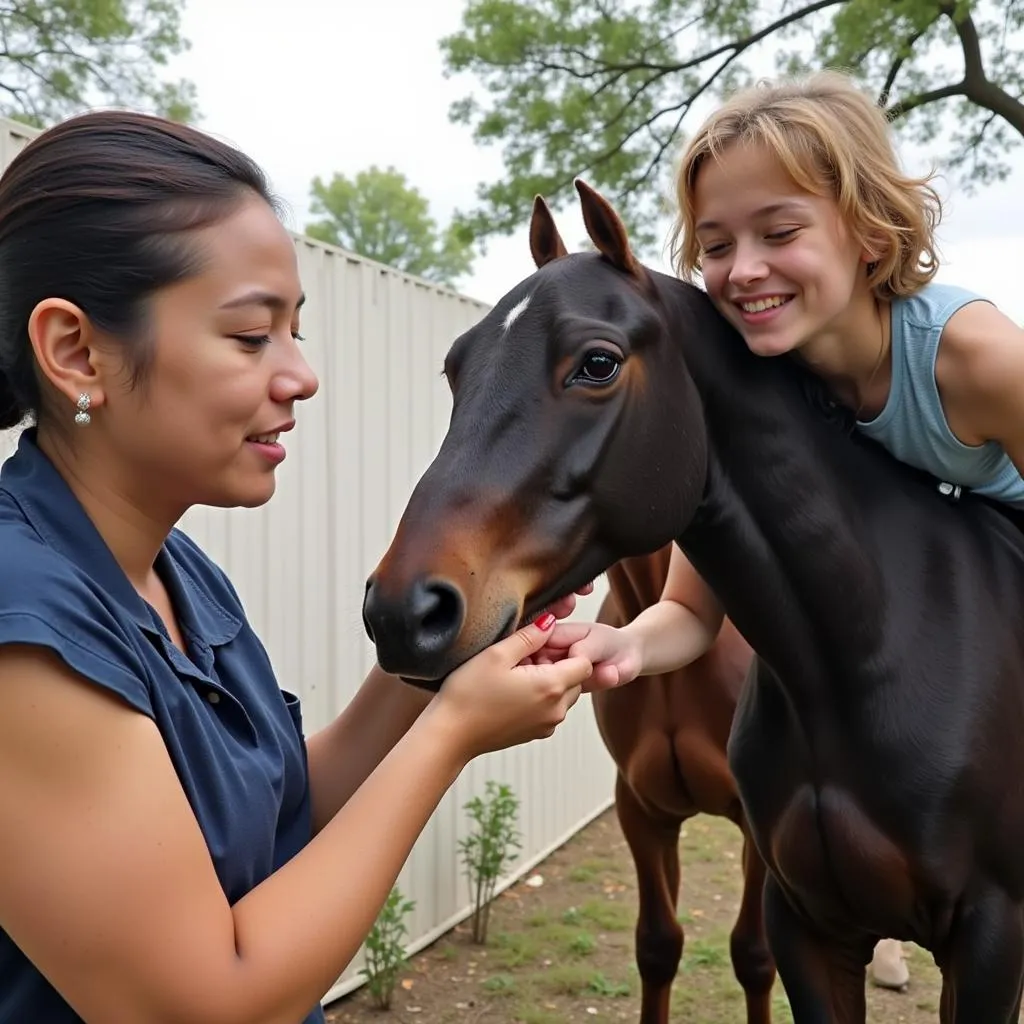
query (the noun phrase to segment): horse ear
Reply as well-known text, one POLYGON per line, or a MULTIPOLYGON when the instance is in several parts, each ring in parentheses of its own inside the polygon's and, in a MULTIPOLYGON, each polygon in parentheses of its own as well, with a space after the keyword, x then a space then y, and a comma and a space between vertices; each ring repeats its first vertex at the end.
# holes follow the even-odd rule
POLYGON ((542 196, 536 194, 534 202, 529 234, 530 249, 535 263, 538 268, 553 260, 568 254, 550 210, 542 196))
POLYGON ((573 181, 580 197, 583 218, 589 236, 601 253, 618 269, 637 277, 645 277, 642 266, 632 252, 625 227, 615 210, 607 200, 578 177, 573 181))

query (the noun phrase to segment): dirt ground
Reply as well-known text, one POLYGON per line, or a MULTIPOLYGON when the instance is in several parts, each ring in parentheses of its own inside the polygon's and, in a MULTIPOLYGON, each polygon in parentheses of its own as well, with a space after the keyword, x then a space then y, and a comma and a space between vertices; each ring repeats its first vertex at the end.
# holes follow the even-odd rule
MULTIPOLYGON (((613 811, 608 811, 534 870, 543 883, 530 886, 525 879, 497 899, 492 911, 489 940, 485 948, 470 943, 468 922, 410 960, 389 1012, 375 1010, 362 989, 333 1004, 328 1011, 329 1024, 561 1024, 594 1020, 637 1022, 641 989, 632 954, 637 892, 633 865, 613 811)), ((684 869, 679 914, 687 935, 683 961, 674 986, 671 1021, 695 1024, 746 1024, 742 991, 732 974, 727 944, 740 896, 739 832, 725 820, 701 817, 688 821, 680 846, 684 869)), ((868 1020, 875 1024, 934 1024, 938 1019, 939 977, 929 954, 913 946, 906 947, 912 982, 904 994, 868 987, 868 1020)), ((792 1024, 780 982, 775 981, 773 1024, 792 1024)))

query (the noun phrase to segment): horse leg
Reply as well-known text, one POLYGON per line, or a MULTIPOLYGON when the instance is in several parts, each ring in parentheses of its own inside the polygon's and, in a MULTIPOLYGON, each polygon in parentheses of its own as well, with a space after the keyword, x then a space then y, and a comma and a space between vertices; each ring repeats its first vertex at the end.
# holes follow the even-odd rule
POLYGON ((768 945, 765 924, 763 900, 767 871, 754 843, 744 829, 743 860, 744 886, 738 916, 731 934, 730 949, 734 972, 745 992, 748 1024, 771 1024, 771 1004, 770 995, 776 972, 775 963, 768 945))
POLYGON ((640 1024, 668 1024, 671 986, 677 972, 684 944, 684 933, 676 915, 680 876, 678 848, 681 821, 652 820, 619 773, 616 783, 616 808, 622 830, 631 851, 637 875, 639 907, 635 936, 635 954, 642 987, 640 1024))
POLYGON ((791 1010, 794 1024, 864 1024, 866 1017, 865 985, 867 964, 873 943, 867 941, 858 946, 837 943, 815 932, 793 908, 775 879, 769 874, 765 884, 765 921, 770 944, 791 1010))
POLYGON ((1019 1015, 1024 974, 1024 924, 1021 907, 1000 890, 992 889, 984 893, 961 917, 942 956, 943 988, 943 1024, 971 1024, 982 1021, 986 1024, 1016 1024, 1019 1015))

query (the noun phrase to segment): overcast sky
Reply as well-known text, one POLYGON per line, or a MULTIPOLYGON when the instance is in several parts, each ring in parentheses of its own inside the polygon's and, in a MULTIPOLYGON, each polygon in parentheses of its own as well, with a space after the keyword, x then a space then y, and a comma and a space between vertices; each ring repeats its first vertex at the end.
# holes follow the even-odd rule
MULTIPOLYGON (((239 145, 262 164, 292 211, 292 228, 300 229, 307 216, 309 182, 315 175, 352 174, 372 164, 394 165, 430 198, 433 212, 443 221, 454 207, 472 205, 477 183, 501 174, 500 152, 476 148, 467 128, 448 123, 448 104, 475 86, 469 77, 445 80, 437 40, 458 28, 465 0, 334 0, 293 0, 265 7, 250 0, 187 0, 183 28, 193 47, 173 68, 197 84, 204 128, 239 145)), ((971 198, 943 186, 948 206, 940 240, 947 264, 939 276, 986 293, 1019 322, 1024 322, 1024 291, 1019 270, 1024 249, 1024 154, 1017 155, 1012 179, 971 198)), ((459 290, 491 303, 532 270, 524 228, 513 236, 493 240, 459 290)), ((583 226, 573 211, 559 216, 566 240, 583 238, 583 226)))

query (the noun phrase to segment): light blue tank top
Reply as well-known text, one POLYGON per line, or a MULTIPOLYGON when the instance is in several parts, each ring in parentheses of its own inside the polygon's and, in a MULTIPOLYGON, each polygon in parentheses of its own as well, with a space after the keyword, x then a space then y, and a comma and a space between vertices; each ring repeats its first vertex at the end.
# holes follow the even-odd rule
POLYGON ((951 431, 942 407, 935 377, 935 363, 942 330, 951 315, 971 301, 987 301, 983 297, 959 287, 933 282, 916 294, 891 301, 892 379, 890 393, 883 409, 874 420, 857 422, 861 432, 882 444, 898 459, 935 476, 939 482, 960 486, 1012 506, 1024 508, 1024 480, 1000 444, 991 440, 975 447, 963 444, 951 431))

